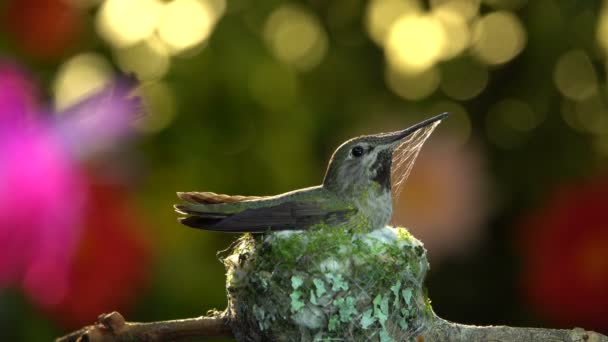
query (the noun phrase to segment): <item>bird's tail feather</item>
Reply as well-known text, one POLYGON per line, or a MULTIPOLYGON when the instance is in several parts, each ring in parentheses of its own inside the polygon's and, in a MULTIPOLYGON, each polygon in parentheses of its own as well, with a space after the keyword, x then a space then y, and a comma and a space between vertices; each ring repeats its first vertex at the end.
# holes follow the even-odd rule
POLYGON ((230 216, 229 214, 216 212, 208 212, 198 209, 194 206, 186 204, 175 204, 174 207, 175 211, 181 214, 186 215, 198 215, 207 217, 224 218, 230 216))
POLYGON ((173 206, 177 212, 183 215, 189 215, 186 217, 182 217, 178 219, 180 223, 190 227, 209 230, 213 230, 213 226, 230 216, 230 214, 213 212, 208 212, 202 211, 194 206, 189 204, 177 204, 173 206))
POLYGON ((223 218, 219 218, 199 216, 190 216, 186 217, 182 217, 178 219, 180 223, 192 228, 202 229, 207 230, 222 230, 220 229, 216 229, 212 228, 218 223, 225 219, 223 218))

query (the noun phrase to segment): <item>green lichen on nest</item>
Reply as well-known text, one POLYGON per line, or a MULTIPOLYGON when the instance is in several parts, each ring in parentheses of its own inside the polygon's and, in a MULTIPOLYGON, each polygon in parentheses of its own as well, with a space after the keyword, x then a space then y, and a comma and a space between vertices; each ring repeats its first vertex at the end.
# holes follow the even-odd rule
POLYGON ((355 233, 347 229, 332 227, 319 227, 312 230, 273 233, 259 236, 245 235, 235 244, 230 255, 222 260, 227 268, 227 287, 232 330, 239 341, 341 341, 405 341, 413 339, 423 331, 432 314, 431 308, 422 286, 428 267, 426 252, 422 244, 403 228, 384 227, 365 233, 355 233))

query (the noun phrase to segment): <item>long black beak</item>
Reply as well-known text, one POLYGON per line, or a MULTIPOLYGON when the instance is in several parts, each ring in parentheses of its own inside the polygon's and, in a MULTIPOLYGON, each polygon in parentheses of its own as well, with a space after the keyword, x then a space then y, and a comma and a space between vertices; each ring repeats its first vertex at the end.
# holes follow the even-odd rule
POLYGON ((380 138, 382 145, 387 145, 395 143, 417 131, 436 122, 440 121, 449 116, 449 113, 446 112, 441 114, 423 121, 403 130, 394 132, 386 133, 377 136, 380 138))

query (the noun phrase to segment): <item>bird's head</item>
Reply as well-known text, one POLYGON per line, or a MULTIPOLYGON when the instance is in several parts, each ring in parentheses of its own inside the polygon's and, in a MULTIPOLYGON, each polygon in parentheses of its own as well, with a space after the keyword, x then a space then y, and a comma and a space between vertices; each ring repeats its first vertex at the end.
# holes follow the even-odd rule
MULTIPOLYGON (((425 140, 440 121, 449 115, 445 113, 421 122, 406 129, 394 132, 363 136, 350 139, 337 148, 330 161, 323 183, 324 187, 337 193, 347 193, 358 189, 377 185, 381 190, 391 191, 391 173, 393 162, 393 155, 396 150, 404 151, 402 156, 398 153, 403 158, 412 159, 404 163, 412 163, 425 140)), ((408 169, 412 165, 406 165, 408 169)), ((400 159, 395 161, 399 163, 400 159)))

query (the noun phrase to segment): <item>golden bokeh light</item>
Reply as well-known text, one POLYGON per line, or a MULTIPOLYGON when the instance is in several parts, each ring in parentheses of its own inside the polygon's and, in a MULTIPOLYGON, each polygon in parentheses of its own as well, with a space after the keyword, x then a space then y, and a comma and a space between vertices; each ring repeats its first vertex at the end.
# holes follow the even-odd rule
POLYGON ((592 96, 597 92, 598 84, 598 77, 590 58, 583 50, 571 50, 562 55, 558 60, 555 68, 553 76, 555 84, 559 92, 564 96, 573 100, 580 101, 588 98, 592 96))
POLYGON ((480 6, 481 0, 430 0, 432 11, 445 11, 449 12, 454 13, 461 17, 466 21, 468 21, 472 19, 478 15, 480 6))
POLYGON ((438 88, 440 81, 440 75, 436 67, 430 68, 422 72, 414 74, 408 73, 403 73, 389 67, 387 69, 385 74, 386 82, 392 91, 401 97, 407 100, 420 100, 425 98, 432 94, 438 88))
POLYGON ((497 103, 491 107, 489 114, 498 116, 503 124, 505 129, 508 129, 520 131, 528 131, 534 129, 541 123, 544 118, 536 113, 529 104, 519 99, 513 98, 507 98, 497 103))
POLYGON ((450 6, 442 6, 433 11, 433 15, 437 18, 443 27, 443 31, 445 36, 440 54, 440 59, 444 60, 448 60, 460 54, 470 45, 471 35, 468 23, 467 22, 467 18, 450 6))
POLYGON ((596 38, 600 47, 603 49, 604 55, 608 56, 608 5, 604 4, 598 16, 598 21, 596 34, 596 38))
POLYGON ((97 30, 101 37, 116 47, 127 47, 145 39, 153 33, 156 27, 158 19, 165 5, 159 0, 107 0, 102 5, 98 13, 96 20, 96 24, 97 30))
POLYGON ((442 65, 442 77, 441 88, 444 93, 451 98, 462 101, 471 99, 479 95, 487 86, 489 78, 489 73, 486 67, 475 61, 470 58, 458 58, 442 65))
POLYGON ((208 38, 212 30, 216 20, 216 14, 213 7, 210 6, 205 2, 197 0, 174 0, 166 5, 163 11, 158 24, 158 34, 161 40, 167 44, 173 52, 179 52, 193 47, 200 43, 208 38))
POLYGON ((522 132, 504 129, 500 120, 495 116, 488 116, 486 119, 486 127, 488 140, 493 144, 503 149, 512 149, 516 148, 520 146, 525 142, 526 136, 522 132))
POLYGON ((585 132, 585 129, 579 121, 576 110, 575 106, 575 102, 566 98, 562 98, 560 105, 560 111, 562 118, 566 124, 577 131, 581 132, 585 132))
POLYGON ((168 126, 173 120, 177 112, 175 98, 172 89, 166 84, 162 82, 152 82, 146 84, 140 89, 142 94, 143 102, 146 109, 146 115, 141 116, 134 124, 135 129, 146 134, 159 132, 168 126))
POLYGON ((264 29, 264 36, 270 48, 277 59, 302 71, 306 71, 311 69, 320 63, 326 53, 328 43, 326 35, 318 19, 311 13, 297 6, 291 5, 284 5, 273 12, 266 21, 264 29))
POLYGON ((437 18, 431 15, 402 15, 394 24, 391 28, 388 35, 385 48, 387 58, 391 66, 403 73, 419 73, 433 66, 439 60, 444 45, 445 37, 443 26, 437 18))
POLYGON ((524 49, 527 38, 525 28, 517 16, 511 12, 507 11, 495 11, 477 20, 474 26, 473 33, 472 50, 473 54, 483 62, 491 65, 502 64, 511 60, 519 54, 524 49))
POLYGON ((421 14, 422 8, 419 0, 373 0, 369 2, 365 18, 365 22, 367 30, 372 39, 379 45, 383 46, 390 29, 398 18, 405 15, 421 14))
POLYGON ((227 5, 226 0, 205 0, 205 5, 209 8, 216 20, 216 21, 224 15, 226 10, 227 5))
POLYGON ((167 72, 170 66, 170 57, 166 46, 155 37, 151 37, 146 40, 132 46, 126 48, 116 49, 114 52, 114 57, 120 69, 126 73, 134 73, 140 81, 146 81, 158 79, 164 76, 167 72))
POLYGON ((484 3, 493 8, 498 9, 516 10, 524 6, 528 3, 528 0, 484 0, 484 3))
POLYGON ((109 83, 112 76, 112 70, 108 61, 100 55, 92 53, 85 53, 74 56, 61 66, 54 81, 52 86, 54 97, 54 104, 56 109, 60 111, 70 106, 75 104, 86 96, 94 93, 100 90, 109 83))
POLYGON ((486 117, 486 127, 489 140, 498 146, 507 149, 518 147, 525 142, 529 132, 540 124, 544 118, 542 115, 537 114, 527 102, 514 98, 508 98, 498 102, 491 106, 486 117))
POLYGON ((577 124, 586 131, 597 135, 604 134, 608 134, 608 107, 604 98, 597 93, 581 101, 574 102, 574 108, 576 115, 577 124))
POLYGON ((450 143, 456 146, 466 144, 470 139, 472 131, 472 126, 469 114, 465 108, 457 102, 447 100, 445 101, 440 101, 432 104, 428 112, 434 115, 445 112, 449 112, 450 114, 449 120, 445 120, 439 127, 439 129, 449 133, 451 137, 450 143))

